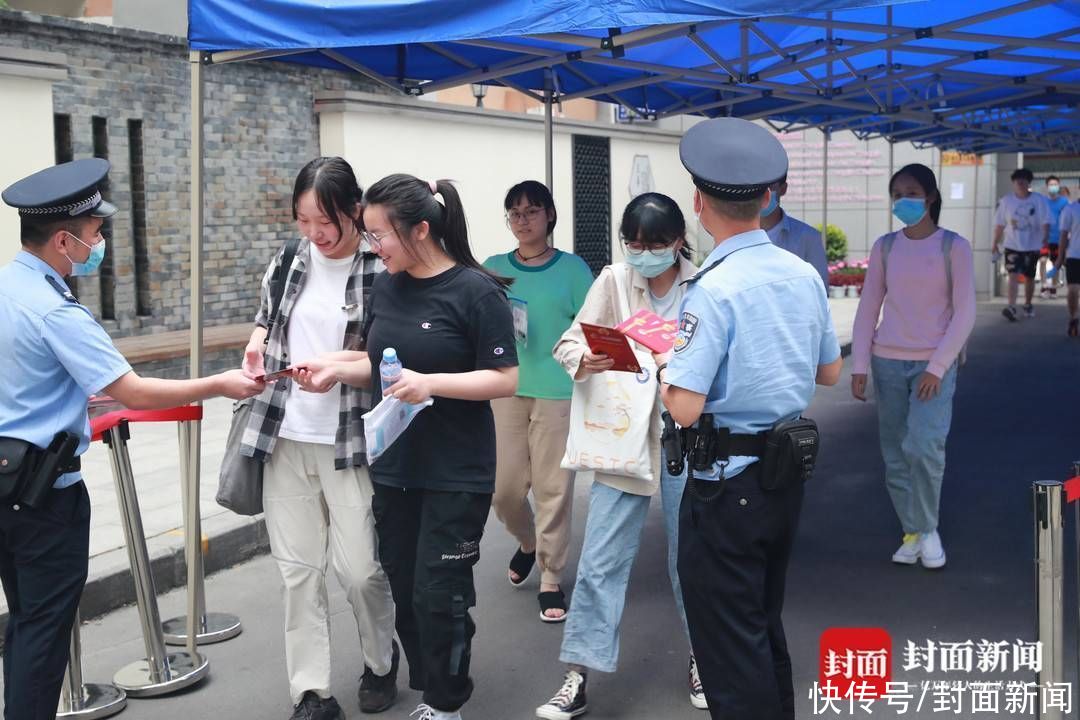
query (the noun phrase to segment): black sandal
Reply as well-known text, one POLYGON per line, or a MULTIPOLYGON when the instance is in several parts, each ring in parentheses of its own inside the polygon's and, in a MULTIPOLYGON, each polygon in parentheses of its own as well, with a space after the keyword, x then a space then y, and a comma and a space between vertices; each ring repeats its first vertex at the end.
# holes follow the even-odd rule
POLYGON ((546 623, 560 623, 565 622, 567 615, 567 607, 564 594, 561 588, 555 591, 546 591, 538 593, 538 600, 540 608, 540 619, 546 623), (553 609, 562 610, 563 614, 558 617, 550 617, 546 615, 547 611, 553 609))
POLYGON ((520 579, 516 582, 508 577, 509 582, 514 587, 520 587, 528 578, 535 564, 536 556, 536 552, 528 553, 523 552, 519 546, 509 564, 508 570, 516 574, 520 579))

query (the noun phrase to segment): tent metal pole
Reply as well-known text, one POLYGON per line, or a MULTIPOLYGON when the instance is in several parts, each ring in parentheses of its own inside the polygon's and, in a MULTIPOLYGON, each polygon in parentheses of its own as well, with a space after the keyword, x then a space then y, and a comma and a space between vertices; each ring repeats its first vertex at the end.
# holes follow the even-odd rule
POLYGON ((203 355, 202 341, 203 321, 202 288, 202 245, 204 217, 203 212, 203 141, 204 129, 203 125, 204 101, 203 59, 201 52, 193 51, 189 53, 191 88, 191 138, 190 217, 191 268, 190 301, 190 374, 193 379, 201 376, 203 355))
MULTIPOLYGON (((893 82, 891 77, 893 73, 893 52, 891 46, 886 53, 887 68, 886 73, 886 101, 887 111, 891 113, 893 105, 893 82)), ((892 137, 893 123, 889 123, 889 175, 890 181, 895 171, 894 160, 895 143, 892 137)), ((894 220, 892 210, 891 196, 887 196, 886 201, 887 224, 890 234, 894 229, 894 220)), ((891 29, 893 25, 893 7, 890 5, 885 8, 886 16, 886 26, 891 29)))
POLYGON ((829 144, 830 134, 827 130, 823 130, 824 141, 823 144, 823 167, 822 194, 823 210, 821 232, 821 242, 827 250, 828 206, 828 200, 829 144))
POLYGON ((553 186, 553 88, 552 75, 550 69, 545 72, 544 102, 545 106, 544 123, 545 163, 545 182, 550 192, 554 192, 553 186))

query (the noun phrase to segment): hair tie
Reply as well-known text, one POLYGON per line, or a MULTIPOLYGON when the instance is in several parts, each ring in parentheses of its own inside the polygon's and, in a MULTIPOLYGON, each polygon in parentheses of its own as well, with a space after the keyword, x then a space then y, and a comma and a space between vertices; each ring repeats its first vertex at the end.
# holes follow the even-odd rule
POLYGON ((428 180, 428 186, 433 196, 438 193, 437 184, 437 180, 428 180))

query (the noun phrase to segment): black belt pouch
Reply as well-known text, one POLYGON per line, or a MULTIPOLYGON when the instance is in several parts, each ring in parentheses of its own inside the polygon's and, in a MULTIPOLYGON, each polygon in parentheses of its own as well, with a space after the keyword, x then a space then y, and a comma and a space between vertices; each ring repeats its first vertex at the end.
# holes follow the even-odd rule
POLYGON ((819 435, 816 423, 812 419, 798 418, 794 420, 778 422, 769 432, 766 441, 766 449, 761 462, 760 485, 763 490, 770 491, 804 482, 811 477, 819 448, 819 435))
POLYGON ((0 437, 0 503, 15 502, 22 496, 30 479, 33 475, 38 454, 41 450, 31 443, 16 438, 0 437))

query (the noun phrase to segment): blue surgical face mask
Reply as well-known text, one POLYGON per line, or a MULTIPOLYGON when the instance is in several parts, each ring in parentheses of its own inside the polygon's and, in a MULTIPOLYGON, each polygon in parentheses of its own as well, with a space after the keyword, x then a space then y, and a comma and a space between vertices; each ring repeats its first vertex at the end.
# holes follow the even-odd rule
POLYGON ((924 198, 900 198, 893 203, 893 214, 908 227, 915 225, 926 215, 927 211, 926 202, 924 198))
POLYGON ((626 259, 627 264, 646 278, 655 278, 673 266, 675 262, 675 254, 673 249, 669 249, 665 254, 659 256, 647 251, 637 255, 627 253, 626 259))
POLYGON ((72 233, 66 233, 78 242, 86 247, 90 248, 90 253, 86 261, 81 263, 71 262, 72 266, 71 275, 76 277, 89 275, 99 268, 105 256, 106 243, 103 237, 100 242, 90 246, 72 233))
POLYGON ((772 191, 771 194, 769 204, 759 212, 762 218, 769 215, 774 211, 775 211, 779 204, 779 193, 772 191))
POLYGON ((1049 184, 1048 187, 1048 191, 1050 195, 1057 196, 1060 191, 1060 186, 1056 184, 1049 184))

